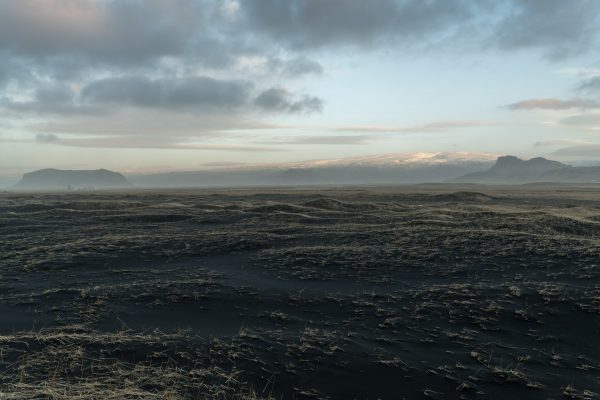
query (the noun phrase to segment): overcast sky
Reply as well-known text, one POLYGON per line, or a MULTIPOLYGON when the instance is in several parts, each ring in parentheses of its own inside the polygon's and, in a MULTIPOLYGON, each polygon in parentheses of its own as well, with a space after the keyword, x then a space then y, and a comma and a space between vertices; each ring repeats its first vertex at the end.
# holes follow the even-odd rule
POLYGON ((524 157, 539 155, 565 161, 600 160, 600 1, 594 0, 225 0, 114 0, 1 0, 0 5, 0 176, 41 168, 110 168, 125 172, 193 169, 259 163, 277 163, 391 153, 454 152, 513 154, 524 157))

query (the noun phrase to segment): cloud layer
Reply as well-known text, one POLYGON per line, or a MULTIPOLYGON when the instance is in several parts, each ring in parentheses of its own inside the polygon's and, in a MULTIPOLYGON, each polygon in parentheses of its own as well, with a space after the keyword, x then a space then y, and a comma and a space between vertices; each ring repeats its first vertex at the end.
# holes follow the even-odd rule
MULTIPOLYGON (((208 0, 139 1, 131 0, 110 1, 74 0, 4 0, 0 4, 0 85, 12 84, 37 89, 53 80, 78 86, 87 85, 97 90, 111 91, 101 96, 89 94, 87 98, 120 99, 129 104, 142 104, 139 94, 149 93, 149 103, 173 108, 177 104, 185 107, 206 95, 207 89, 216 95, 214 103, 236 101, 245 89, 235 82, 224 88, 209 79, 218 79, 209 75, 199 77, 197 70, 229 71, 243 59, 263 57, 270 72, 280 76, 282 81, 295 77, 323 73, 323 66, 312 57, 318 57, 322 50, 337 51, 342 47, 407 48, 421 48, 437 44, 446 47, 497 48, 505 51, 532 49, 554 59, 583 53, 595 48, 600 3, 590 0, 469 1, 463 0, 381 0, 374 2, 359 0, 230 0, 219 2, 208 0), (119 96, 116 92, 115 84, 125 85, 119 96), (181 93, 189 82, 192 86, 188 94, 181 93), (104 78, 94 83, 90 78, 99 75, 104 78), (171 104, 165 103, 171 96, 175 101, 171 104)), ((279 110, 287 111, 295 107, 280 105, 279 110)), ((238 76, 228 76, 229 80, 244 80, 238 76)), ((319 109, 313 101, 312 108, 319 109)))
POLYGON ((529 99, 506 105, 506 108, 513 111, 518 110, 545 109, 543 110, 564 110, 576 108, 581 109, 593 109, 600 108, 600 102, 590 99, 576 98, 568 100, 562 100, 554 98, 544 98, 540 99, 529 99))
MULTIPOLYGON (((65 130, 28 132, 37 143, 92 145, 136 145, 142 147, 177 147, 187 138, 259 126, 273 117, 304 119, 308 114, 326 113, 331 102, 320 93, 313 93, 304 82, 329 76, 327 60, 349 53, 365 60, 377 52, 403 57, 433 50, 452 54, 473 53, 507 54, 528 51, 553 62, 597 52, 600 2, 593 0, 377 0, 170 0, 5 0, 0 2, 0 112, 36 121, 37 126, 60 127, 65 130), (76 142, 62 134, 87 134, 96 128, 106 138, 76 142), (120 127, 111 126, 110 118, 123 122, 128 112, 139 118, 120 127), (193 121, 190 128, 178 129, 177 120, 193 121), (164 117, 155 131, 145 121, 157 122, 157 115, 164 117), (147 136, 146 142, 131 137, 147 136)), ((600 108, 600 77, 588 74, 571 99, 533 98, 506 105, 509 110, 590 110, 600 108)), ((354 126, 339 120, 340 132, 443 132, 491 124, 485 121, 465 120, 410 126, 354 126)), ((365 136, 315 136, 295 139, 290 144, 361 144, 368 141, 365 136)), ((590 124, 589 117, 575 116, 563 121, 565 125, 590 124)), ((364 81, 377 80, 378 76, 366 76, 364 81)))

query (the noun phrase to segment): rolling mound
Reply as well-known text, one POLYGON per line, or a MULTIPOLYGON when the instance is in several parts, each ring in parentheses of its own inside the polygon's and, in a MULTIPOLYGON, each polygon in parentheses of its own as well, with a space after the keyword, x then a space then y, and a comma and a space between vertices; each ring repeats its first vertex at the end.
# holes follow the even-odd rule
POLYGON ((477 192, 463 191, 434 195, 433 198, 434 200, 450 202, 488 202, 494 200, 494 197, 481 193, 477 192))

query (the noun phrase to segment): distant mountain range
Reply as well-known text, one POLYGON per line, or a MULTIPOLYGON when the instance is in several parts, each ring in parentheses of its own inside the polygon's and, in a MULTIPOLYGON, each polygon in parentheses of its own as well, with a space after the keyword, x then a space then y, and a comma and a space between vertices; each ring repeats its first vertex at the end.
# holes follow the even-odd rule
POLYGON ((131 184, 122 174, 104 169, 94 170, 70 170, 48 169, 42 169, 33 172, 25 173, 22 178, 14 187, 14 189, 21 190, 70 190, 93 189, 109 189, 128 188, 132 186, 131 184))
POLYGON ((259 186, 391 184, 441 183, 514 184, 542 182, 571 183, 589 183, 600 182, 600 167, 576 167, 539 157, 525 160, 512 156, 500 156, 494 164, 488 153, 475 157, 466 153, 417 153, 410 155, 389 155, 287 164, 283 166, 270 166, 179 172, 124 176, 119 173, 103 169, 97 170, 68 170, 46 169, 26 173, 18 184, 12 187, 17 190, 51 190, 114 189, 133 187, 160 188, 259 186))
POLYGON ((575 167, 556 161, 549 160, 541 157, 534 158, 527 160, 523 160, 514 156, 504 156, 498 158, 494 166, 485 171, 470 173, 450 181, 460 183, 506 184, 513 184, 541 182, 570 183, 587 183, 600 182, 600 167, 575 167))
POLYGON ((490 167, 493 163, 494 156, 486 153, 457 153, 433 153, 387 154, 372 156, 298 162, 277 166, 270 165, 212 170, 162 173, 146 175, 133 175, 128 177, 131 182, 140 187, 197 187, 256 186, 317 185, 392 184, 406 184, 426 182, 443 182, 463 175, 490 167))
POLYGON ((433 182, 442 182, 482 167, 458 165, 430 165, 421 167, 391 166, 384 167, 366 166, 335 166, 304 168, 241 170, 200 171, 161 173, 157 174, 132 176, 128 178, 138 187, 216 187, 239 186, 259 186, 322 185, 385 184, 433 182))

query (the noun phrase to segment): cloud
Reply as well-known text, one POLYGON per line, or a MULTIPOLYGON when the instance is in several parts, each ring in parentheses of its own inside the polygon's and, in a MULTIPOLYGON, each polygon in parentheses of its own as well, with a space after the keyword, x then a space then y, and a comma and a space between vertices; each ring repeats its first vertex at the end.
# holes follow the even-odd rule
POLYGON ((103 114, 102 110, 94 106, 80 105, 76 103, 75 93, 68 86, 55 84, 45 86, 41 86, 34 90, 34 91, 28 100, 15 100, 11 97, 5 96, 0 98, 0 107, 21 113, 48 114, 70 114, 74 115, 85 114, 103 114))
POLYGON ((298 136, 282 140, 266 141, 260 143, 271 144, 301 145, 356 145, 365 144, 371 140, 377 139, 373 136, 361 135, 330 135, 326 136, 298 136))
POLYGON ((342 5, 336 0, 254 0, 219 2, 208 0, 145 0, 96 1, 88 0, 5 0, 0 3, 0 54, 10 57, 13 62, 22 64, 39 76, 80 76, 84 71, 103 70, 129 71, 142 68, 152 70, 167 62, 181 69, 195 70, 199 66, 228 70, 240 57, 257 56, 277 60, 282 53, 292 57, 280 67, 289 77, 308 74, 319 74, 323 70, 318 62, 310 58, 318 50, 336 51, 346 47, 401 49, 409 47, 418 49, 437 44, 446 47, 463 47, 463 43, 470 43, 469 48, 478 50, 491 43, 502 50, 539 49, 552 59, 580 54, 592 48, 596 40, 600 2, 589 0, 507 0, 474 2, 463 0, 379 0, 375 2, 360 0, 345 0, 342 5))
POLYGON ((93 82, 82 89, 81 97, 84 102, 89 104, 128 105, 139 107, 164 108, 168 109, 187 108, 229 109, 239 107, 245 104, 253 85, 249 81, 235 80, 219 80, 206 77, 194 77, 178 79, 159 79, 153 80, 143 77, 127 76, 129 77, 109 78, 93 82))
POLYGON ((487 121, 471 120, 454 120, 450 121, 444 121, 434 122, 422 125, 405 127, 401 126, 366 125, 350 126, 344 126, 335 128, 336 131, 359 132, 401 133, 424 132, 431 132, 462 128, 467 128, 487 126, 493 125, 493 123, 487 121))
POLYGON ((273 72, 281 74, 285 76, 293 78, 308 75, 319 75, 323 73, 323 68, 321 64, 316 61, 304 56, 283 61, 279 59, 271 59, 269 62, 269 69, 273 72))
POLYGON ((581 141, 577 140, 563 139, 559 139, 555 140, 539 141, 533 144, 533 147, 545 147, 550 146, 581 145, 586 144, 586 142, 581 141))
POLYGON ((577 115, 561 119, 559 122, 561 125, 565 125, 579 127, 600 127, 600 114, 580 114, 582 115, 577 115))
POLYGON ((54 143, 59 141, 60 140, 58 136, 54 134, 50 133, 40 133, 35 136, 35 140, 38 142, 43 143, 54 143))
MULTIPOLYGON (((0 113, 11 112, 11 118, 45 117, 38 124, 61 126, 81 134, 97 131, 117 136, 172 135, 180 139, 226 132, 233 135, 235 129, 251 129, 262 124, 257 120, 271 113, 307 114, 321 112, 326 101, 317 94, 306 94, 295 86, 297 79, 323 75, 325 63, 341 55, 354 54, 367 58, 371 51, 401 54, 433 48, 480 52, 484 47, 507 52, 524 50, 540 52, 551 59, 562 59, 595 50, 600 2, 586 0, 483 0, 475 2, 466 0, 344 0, 249 0, 239 1, 189 0, 0 0, 0 113), (259 73, 249 73, 238 66, 248 60, 259 63, 259 73), (124 115, 132 111, 140 111, 133 120, 126 122, 124 115), (188 122, 179 126, 178 119, 188 122)), ((491 125, 481 121, 445 121, 417 126, 350 126, 330 129, 344 132, 439 132, 491 125)), ((595 101, 573 99, 546 104, 542 107, 596 108, 595 101)), ((307 140, 360 142, 361 135, 349 135, 307 140)), ((579 90, 598 91, 600 83, 589 79, 579 90)), ((68 139, 64 130, 50 130, 60 136, 61 143, 68 139)), ((514 110, 527 105, 514 103, 514 110)))
POLYGON ((165 149, 188 150, 207 150, 222 151, 245 152, 278 152, 286 150, 274 147, 267 147, 225 144, 219 143, 198 143, 189 141, 190 138, 173 137, 157 136, 146 136, 112 136, 64 138, 45 142, 63 146, 91 148, 125 148, 148 149, 165 149))
POLYGON ((529 0, 525 1, 515 0, 473 1, 457 0, 380 0, 376 2, 357 0, 345 0, 342 7, 336 0, 250 0, 240 2, 239 17, 248 31, 265 40, 275 40, 290 49, 305 51, 324 48, 357 47, 420 48, 436 45, 458 47, 465 46, 478 49, 491 46, 504 51, 517 51, 527 49, 541 51, 546 58, 556 60, 587 52, 595 46, 600 4, 593 0, 529 0))
POLYGON ((564 75, 569 75, 588 78, 600 76, 600 69, 598 68, 574 67, 570 68, 564 68, 556 71, 556 73, 564 75))
POLYGON ((242 131, 281 129, 287 126, 262 122, 247 116, 238 114, 200 113, 174 113, 168 110, 155 109, 150 112, 145 109, 126 108, 110 115, 110 119, 102 115, 81 115, 74 118, 61 118, 51 121, 33 122, 23 127, 29 131, 61 134, 99 136, 140 136, 193 137, 200 138, 226 136, 231 137, 242 131))
POLYGON ((76 103, 75 92, 66 85, 54 84, 53 85, 41 86, 35 90, 29 99, 25 100, 14 100, 11 96, 0 97, 0 107, 21 113, 50 114, 102 114, 104 111, 97 107, 86 105, 80 105, 76 103))
POLYGON ((141 76, 123 76, 95 80, 84 86, 77 94, 67 85, 54 85, 38 88, 28 100, 16 101, 9 97, 0 97, 0 107, 21 112, 32 112, 40 114, 104 114, 110 111, 115 111, 123 107, 148 108, 176 111, 197 112, 216 112, 220 114, 229 114, 233 111, 248 112, 256 107, 272 112, 307 113, 322 111, 323 101, 313 96, 299 96, 286 89, 278 87, 264 91, 254 98, 254 84, 245 80, 224 80, 201 76, 153 79, 141 76))
POLYGON ((353 145, 364 144, 371 140, 376 139, 371 136, 358 135, 354 136, 322 136, 300 137, 295 138, 290 144, 311 144, 334 145, 353 145))
POLYGON ((286 89, 281 87, 273 87, 263 92, 254 99, 254 104, 261 109, 268 111, 281 111, 293 113, 309 113, 322 111, 323 105, 323 101, 317 97, 311 96, 303 96, 298 98, 286 89))
POLYGON ((216 161, 214 162, 209 162, 201 163, 200 166, 205 167, 213 168, 217 167, 223 167, 227 168, 232 167, 237 167, 244 166, 248 165, 248 163, 242 162, 234 162, 220 161, 216 161))
POLYGON ((318 62, 311 58, 304 56, 300 56, 292 58, 282 58, 275 56, 263 56, 258 55, 254 56, 241 56, 236 60, 235 69, 239 72, 256 77, 269 78, 276 76, 280 78, 293 79, 313 75, 321 75, 324 70, 323 66, 318 62))
POLYGON ((337 0, 252 0, 240 2, 241 19, 249 31, 255 32, 263 38, 275 39, 293 49, 311 49, 332 46, 366 46, 381 42, 390 37, 406 42, 438 34, 467 21, 471 15, 471 9, 465 2, 458 0, 428 1, 412 0, 401 1, 389 0, 380 0, 376 2, 368 2, 361 0, 345 0, 342 6, 337 0))
POLYGON ((496 27, 492 40, 502 49, 507 50, 541 49, 548 59, 559 59, 587 52, 594 45, 598 31, 598 17, 600 9, 600 2, 593 0, 573 0, 569 1, 557 0, 529 0, 504 2, 509 11, 496 27))
POLYGON ((598 94, 600 93, 600 76, 598 77, 593 77, 584 81, 577 86, 577 90, 581 92, 584 92, 598 94))
POLYGON ((600 144, 586 144, 584 145, 579 145, 571 146, 559 149, 552 153, 553 155, 560 156, 565 156, 588 157, 592 157, 596 158, 600 156, 600 144))
POLYGON ((513 111, 522 110, 540 109, 551 110, 563 110, 575 108, 584 109, 591 109, 600 108, 600 102, 589 99, 576 98, 568 100, 562 100, 554 98, 542 98, 540 99, 529 99, 506 105, 505 108, 513 111))
POLYGON ((212 22, 218 24, 218 11, 211 1, 175 0, 171 1, 149 0, 142 2, 131 0, 112 1, 38 0, 5 0, 0 3, 0 50, 19 56, 41 59, 50 57, 65 56, 79 57, 87 62, 120 65, 137 65, 166 56, 175 56, 187 53, 196 56, 201 56, 204 61, 220 64, 227 59, 227 47, 216 38, 207 27, 212 22))
POLYGON ((5 54, 4 55, 0 53, 0 89, 4 89, 11 82, 15 82, 19 84, 26 84, 30 82, 35 82, 36 80, 29 70, 15 60, 5 54))

